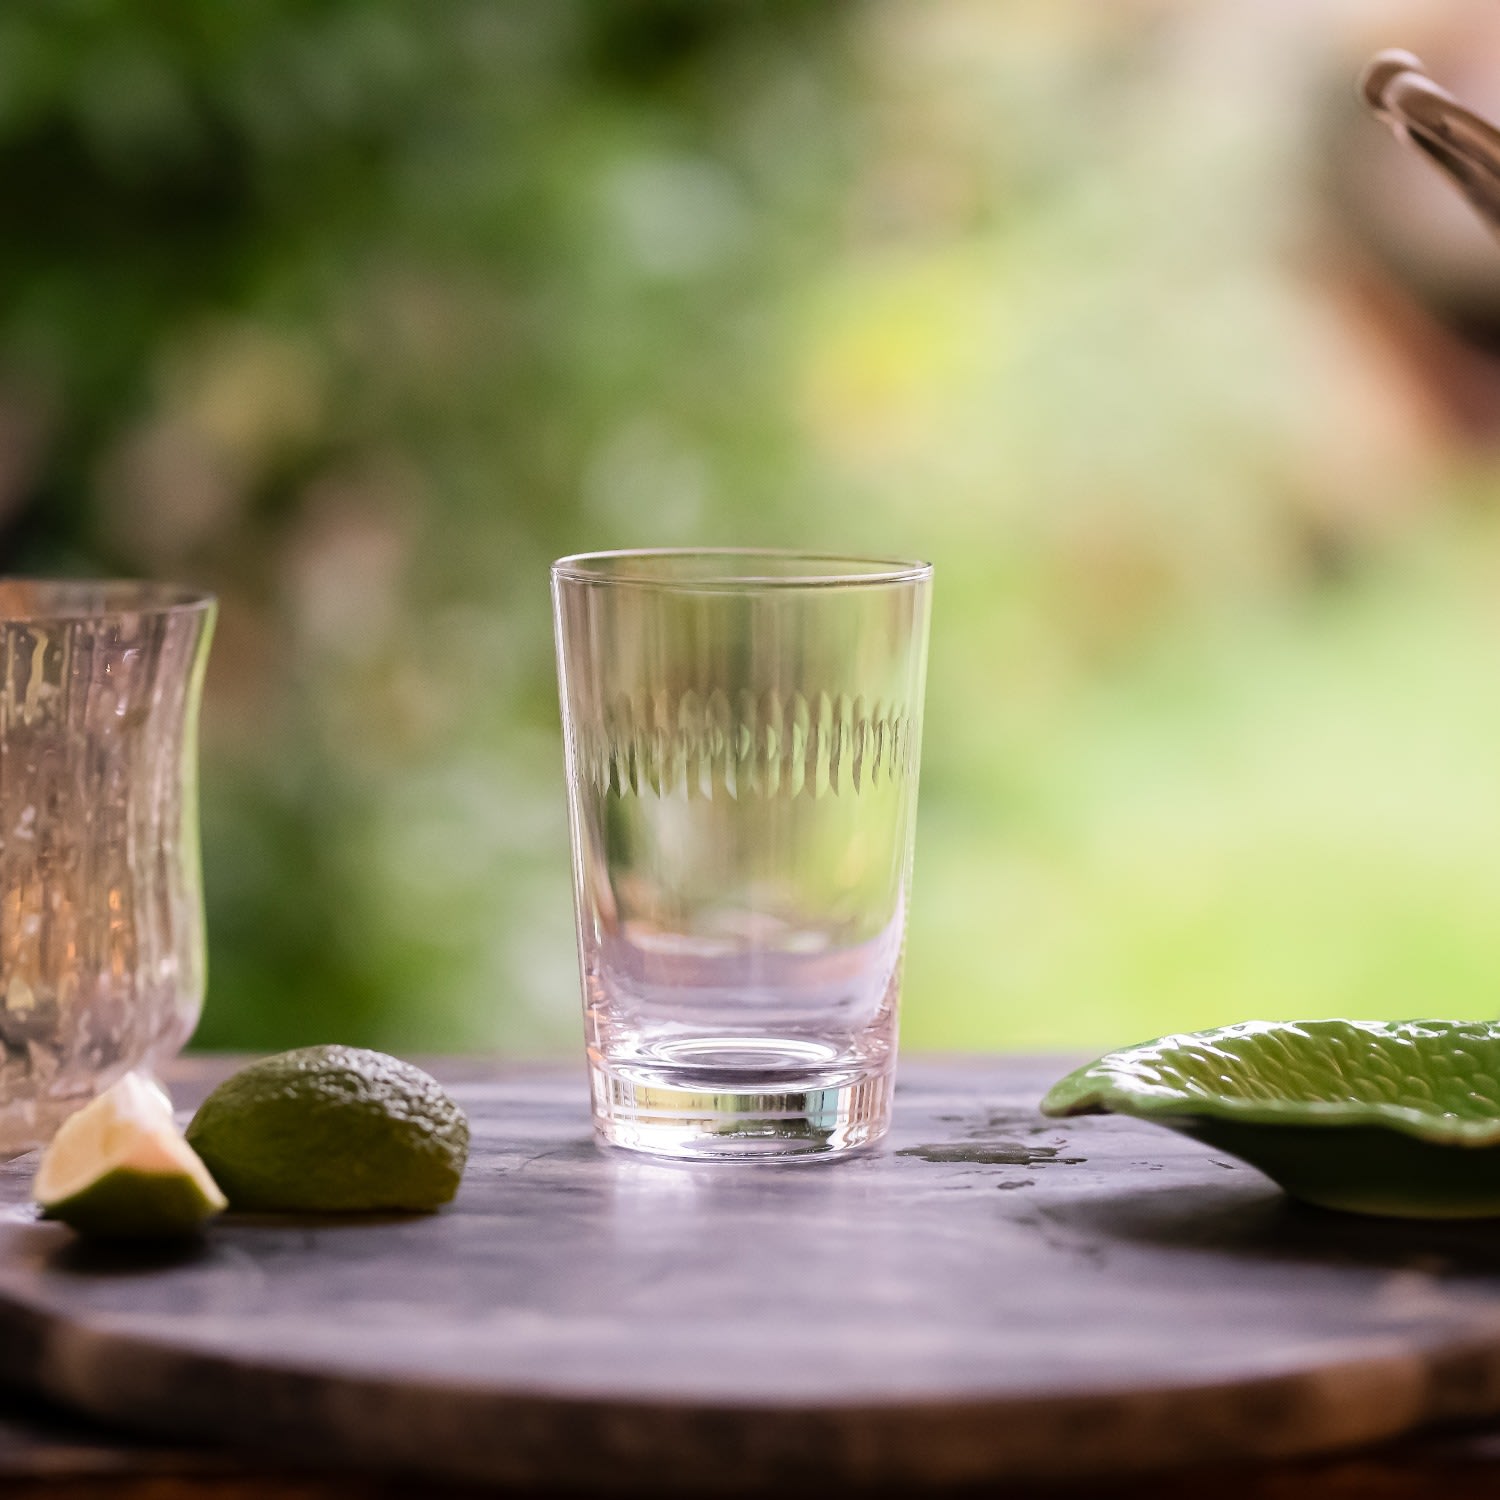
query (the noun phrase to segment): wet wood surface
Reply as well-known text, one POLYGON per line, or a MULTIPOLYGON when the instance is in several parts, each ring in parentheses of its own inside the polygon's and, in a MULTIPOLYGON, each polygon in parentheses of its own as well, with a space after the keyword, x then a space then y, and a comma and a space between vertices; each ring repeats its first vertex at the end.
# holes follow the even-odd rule
MULTIPOLYGON (((1500 1225, 1407 1225, 1298 1210, 1253 1170, 1158 1128, 1107 1118, 1047 1122, 1034 1105, 1061 1065, 1020 1058, 904 1062, 893 1138, 877 1152, 832 1165, 681 1166, 600 1151, 591 1140, 578 1068, 440 1067, 475 1125, 475 1152, 458 1201, 438 1216, 370 1221, 225 1220, 197 1245, 171 1253, 93 1250, 28 1213, 29 1163, 0 1169, 0 1370, 16 1394, 0 1398, 0 1471, 8 1494, 225 1495, 270 1473, 287 1495, 462 1494, 476 1482, 514 1493, 722 1490, 754 1494, 835 1483, 873 1493, 921 1486, 965 1493, 1083 1493, 1107 1479, 1112 1495, 1406 1495, 1500 1493, 1500 1458, 1484 1433, 1392 1442, 1435 1420, 1479 1417, 1500 1410, 1500 1225)), ((227 1065, 187 1062, 173 1091, 189 1104, 227 1065)))

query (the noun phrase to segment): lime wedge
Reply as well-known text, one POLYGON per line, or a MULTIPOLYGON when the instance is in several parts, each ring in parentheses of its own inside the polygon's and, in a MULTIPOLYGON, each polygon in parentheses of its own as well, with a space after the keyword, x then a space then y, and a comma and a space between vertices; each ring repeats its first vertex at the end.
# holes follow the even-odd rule
POLYGON ((168 1238, 191 1233, 228 1205, 206 1168, 175 1125, 169 1101, 159 1087, 132 1072, 64 1122, 41 1158, 32 1192, 45 1217, 62 1221, 81 1234, 102 1238, 168 1238))
POLYGON ((1383 1022, 1322 1020, 1289 1023, 1247 1022, 1210 1031, 1170 1036, 1104 1056, 1058 1081, 1042 1101, 1042 1111, 1053 1117, 1108 1112, 1136 1116, 1177 1130, 1256 1165, 1291 1195, 1327 1208, 1404 1217, 1474 1217, 1500 1214, 1500 1023, 1434 1020, 1383 1022))
POLYGON ((467 1158, 469 1128, 462 1110, 433 1077, 412 1065, 379 1052, 342 1046, 315 1046, 273 1056, 242 1069, 209 1095, 188 1127, 187 1138, 202 1157, 236 1210, 334 1213, 385 1210, 430 1211, 449 1201, 457 1190, 467 1158))

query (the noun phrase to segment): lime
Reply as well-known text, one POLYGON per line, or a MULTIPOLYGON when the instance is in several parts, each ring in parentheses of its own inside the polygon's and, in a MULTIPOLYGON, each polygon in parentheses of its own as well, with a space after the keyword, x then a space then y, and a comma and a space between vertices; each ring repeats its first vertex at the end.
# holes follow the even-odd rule
POLYGON ((64 1122, 42 1156, 34 1182, 34 1196, 47 1218, 60 1220, 82 1234, 105 1238, 165 1238, 190 1233, 227 1206, 225 1197, 173 1121, 170 1104, 159 1087, 132 1072, 64 1122))
POLYGON ((454 1197, 467 1159, 469 1128, 462 1110, 436 1080, 416 1067, 377 1051, 326 1044, 265 1058, 239 1071, 210 1094, 191 1121, 186 1135, 238 1211, 337 1212, 434 1209, 454 1197))

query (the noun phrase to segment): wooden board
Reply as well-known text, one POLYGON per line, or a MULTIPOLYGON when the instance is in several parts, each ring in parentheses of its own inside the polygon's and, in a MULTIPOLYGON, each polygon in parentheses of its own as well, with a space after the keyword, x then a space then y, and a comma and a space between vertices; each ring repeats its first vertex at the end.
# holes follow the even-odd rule
POLYGON ((1114 1118, 1043 1121, 1034 1102, 1058 1066, 1014 1061, 908 1062, 902 1066, 895 1137, 880 1151, 832 1165, 678 1165, 600 1151, 591 1140, 579 1070, 464 1070, 450 1076, 474 1126, 475 1151, 457 1204, 438 1216, 377 1222, 223 1221, 199 1245, 170 1256, 89 1249, 26 1208, 29 1162, 0 1169, 0 1374, 86 1412, 161 1434, 219 1439, 271 1453, 533 1484, 666 1492, 830 1483, 896 1485, 1093 1473, 1366 1443, 1438 1418, 1500 1411, 1500 1227, 1400 1225, 1294 1209, 1259 1174, 1162 1130, 1114 1118))

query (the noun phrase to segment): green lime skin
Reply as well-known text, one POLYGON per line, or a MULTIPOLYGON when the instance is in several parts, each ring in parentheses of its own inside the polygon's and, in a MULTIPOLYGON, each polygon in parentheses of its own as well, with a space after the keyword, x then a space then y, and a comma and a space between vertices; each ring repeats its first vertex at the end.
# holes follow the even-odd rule
POLYGON ((333 1045, 298 1049, 257 1061, 226 1080, 203 1102, 185 1133, 236 1211, 326 1213, 435 1210, 455 1196, 467 1159, 470 1127, 461 1109, 435 1079, 416 1067, 377 1051, 333 1045))
POLYGON ((43 1209, 43 1217, 64 1223, 82 1236, 111 1240, 170 1240, 195 1234, 219 1210, 189 1175, 146 1172, 130 1168, 116 1168, 74 1195, 43 1209))

